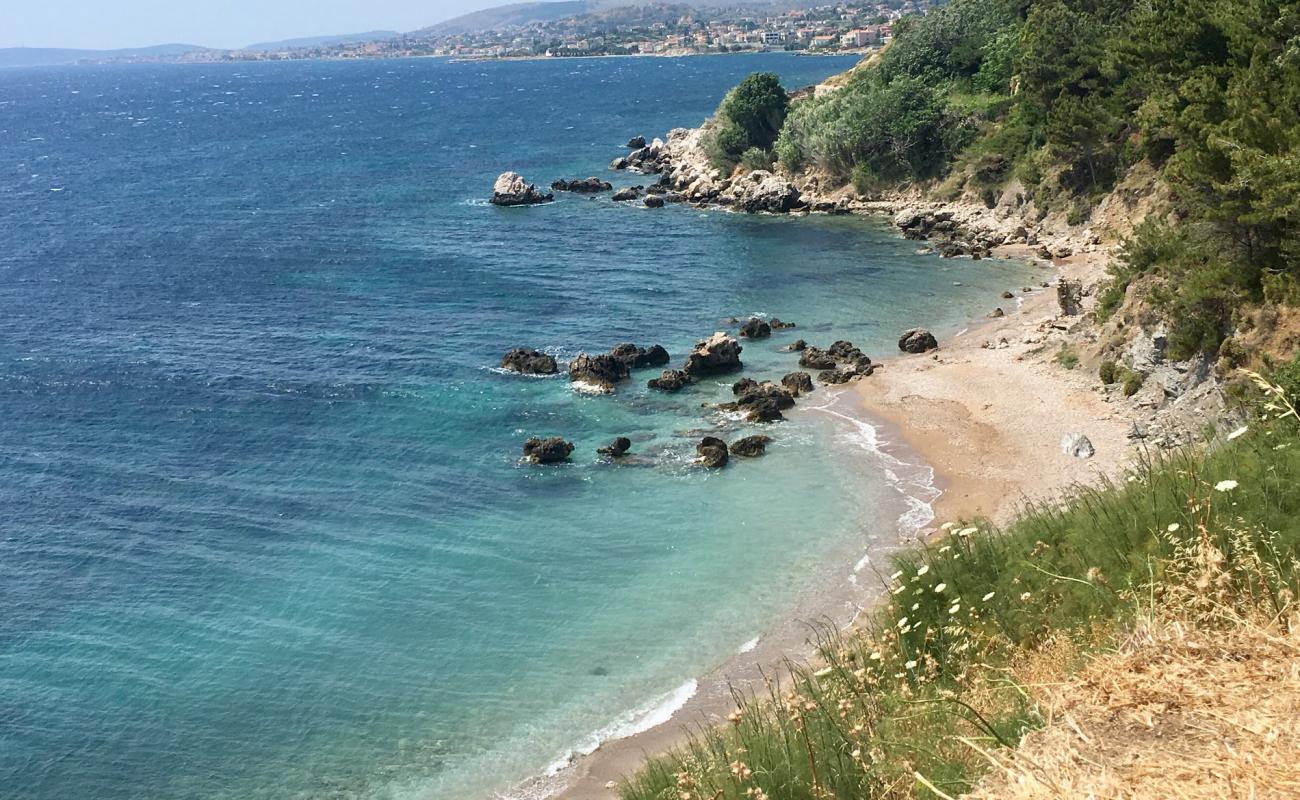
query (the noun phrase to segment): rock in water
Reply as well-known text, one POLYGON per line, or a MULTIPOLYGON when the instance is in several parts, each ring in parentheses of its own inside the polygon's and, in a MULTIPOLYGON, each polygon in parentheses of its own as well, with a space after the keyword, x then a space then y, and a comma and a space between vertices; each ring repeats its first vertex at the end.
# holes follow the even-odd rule
POLYGON ((634 136, 627 142, 626 147, 629 149, 640 149, 646 147, 647 142, 644 136, 634 136))
POLYGON ((495 183, 491 203, 500 206, 514 206, 538 204, 553 201, 553 194, 542 194, 535 185, 529 184, 519 173, 507 172, 499 176, 495 183))
POLYGON ((688 374, 681 370, 669 369, 662 372, 660 377, 648 381, 648 388, 674 392, 678 391, 687 385, 690 381, 688 374))
POLYGON ((729 449, 730 454, 740 457, 759 457, 765 454, 766 445, 771 441, 771 437, 760 435, 755 435, 738 440, 731 445, 729 449))
POLYGON ((551 437, 543 439, 534 437, 527 440, 523 447, 523 459, 533 463, 542 464, 558 463, 567 461, 575 446, 560 437, 551 437))
POLYGON ((739 396, 750 390, 758 388, 759 384, 756 380, 749 378, 743 378, 732 385, 733 395, 739 396))
POLYGON ((621 457, 629 451, 631 446, 631 440, 625 437, 618 437, 607 446, 596 450, 599 455, 615 458, 621 457))
POLYGON ((782 349, 791 352, 799 352, 804 351, 807 347, 806 341, 802 339, 798 339, 782 349))
POLYGON ((613 188, 611 184, 593 176, 584 179, 558 180, 551 184, 551 189, 555 191, 565 191, 577 193, 597 193, 609 191, 613 188))
POLYGON ((830 354, 817 348, 809 346, 802 351, 799 361, 799 366, 809 369, 820 370, 831 370, 837 368, 837 362, 830 354))
POLYGON ((621 360, 631 369, 666 365, 670 359, 668 352, 660 345, 653 345, 649 348, 643 348, 631 343, 625 343, 615 346, 608 354, 621 360))
POLYGON ((1072 457, 1082 459, 1087 459, 1095 456, 1095 448, 1089 439, 1081 433, 1070 433, 1063 437, 1061 444, 1062 449, 1064 453, 1072 457))
POLYGON ((501 368, 525 374, 538 375, 549 375, 558 373, 558 365, 554 357, 535 349, 523 348, 516 348, 505 355, 501 362, 501 368))
POLYGON ((781 381, 781 384, 796 397, 813 391, 814 387, 811 376, 806 372, 799 371, 791 373, 784 376, 781 381))
POLYGON ((704 437, 696 449, 702 464, 709 468, 720 468, 726 465, 729 459, 729 450, 725 442, 714 437, 704 437))
POLYGON ((795 405, 794 395, 788 390, 770 382, 765 382, 744 390, 735 402, 723 404, 720 408, 730 411, 742 411, 751 422, 774 422, 784 419, 782 411, 795 405))
POLYGON ((623 202, 635 200, 639 198, 641 190, 637 187, 627 187, 620 190, 613 194, 611 199, 616 202, 623 202))
POLYGON ((901 351, 916 354, 927 352, 938 348, 938 343, 934 336, 927 330, 920 328, 915 328, 904 332, 897 343, 901 351))
POLYGON ((743 365, 740 359, 740 355, 743 349, 736 339, 729 337, 723 332, 717 332, 709 338, 699 341, 688 356, 684 370, 691 377, 729 372, 741 369, 743 365))
POLYGON ((666 202, 663 196, 657 195, 648 195, 644 201, 644 205, 648 208, 663 208, 666 202))
POLYGON ((741 326, 738 336, 755 339, 771 337, 771 326, 767 322, 756 317, 752 317, 741 326))
POLYGON ((778 318, 774 317, 770 322, 770 326, 773 330, 782 329, 792 329, 797 327, 796 323, 790 322, 784 322, 778 318))
POLYGON ((592 356, 581 352, 569 365, 569 377, 571 381, 584 383, 604 391, 612 391, 617 382, 627 379, 630 374, 629 366, 622 360, 610 354, 592 356))

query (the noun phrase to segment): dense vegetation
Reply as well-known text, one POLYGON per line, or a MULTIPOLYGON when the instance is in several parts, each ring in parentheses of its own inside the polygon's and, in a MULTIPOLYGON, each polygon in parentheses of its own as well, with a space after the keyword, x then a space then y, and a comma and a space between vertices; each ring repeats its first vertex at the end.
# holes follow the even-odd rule
POLYGON ((749 170, 770 168, 772 164, 770 152, 786 120, 789 104, 789 99, 777 76, 771 73, 756 73, 749 76, 728 93, 720 107, 708 140, 709 154, 713 164, 727 173, 740 162, 749 170))
POLYGON ((1059 683, 1092 652, 1113 647, 1139 616, 1192 609, 1196 626, 1289 626, 1300 591, 1300 430, 1295 411, 1278 387, 1262 383, 1264 401, 1248 430, 1236 431, 1208 457, 1183 453, 1148 465, 1123 483, 1081 492, 1064 507, 1034 509, 1005 531, 995 533, 980 525, 949 527, 942 541, 898 559, 897 572, 886 580, 892 597, 862 631, 824 636, 819 665, 794 668, 791 678, 770 684, 766 696, 740 696, 729 726, 700 733, 686 748, 655 760, 621 787, 624 800, 823 800, 959 796, 990 766, 979 751, 1014 745, 1026 731, 1041 723, 1026 676, 1044 678, 1025 665, 1046 660, 1052 668, 1047 680, 1059 683))
MULTIPOLYGON (((1129 286, 1137 282, 1171 323, 1170 348, 1176 358, 1218 347, 1234 324, 1234 313, 1245 304, 1300 302, 1300 1, 1287 0, 955 0, 926 16, 899 21, 894 42, 870 65, 855 71, 837 92, 793 105, 771 149, 788 171, 812 169, 868 190, 915 181, 942 181, 943 192, 971 192, 992 201, 1007 182, 1016 177, 1041 213, 1062 211, 1072 224, 1085 222, 1098 199, 1113 190, 1133 166, 1144 162, 1159 171, 1172 194, 1172 209, 1147 224, 1134 239, 1103 306, 1103 314, 1115 311, 1129 286)), ((746 139, 745 148, 766 148, 766 136, 746 139)), ((726 151, 740 155, 739 136, 726 151)))

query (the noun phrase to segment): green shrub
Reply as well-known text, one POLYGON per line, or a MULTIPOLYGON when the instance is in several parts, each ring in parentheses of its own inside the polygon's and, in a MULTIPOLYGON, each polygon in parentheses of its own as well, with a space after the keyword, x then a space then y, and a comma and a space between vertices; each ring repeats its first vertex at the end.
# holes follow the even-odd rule
POLYGON ((1116 383, 1119 377, 1119 368, 1116 362, 1112 360, 1103 360, 1099 367, 1099 377, 1103 384, 1110 385, 1116 383))
POLYGON ((770 152, 757 147, 753 147, 745 151, 740 158, 740 164, 746 171, 771 170, 773 163, 773 157, 770 152))
POLYGON ((1077 354, 1069 344, 1062 344, 1054 359, 1058 364, 1068 370, 1074 370, 1078 365, 1080 360, 1077 354))
POLYGON ((1145 381, 1145 375, 1139 372, 1124 369, 1121 376, 1122 392, 1125 397, 1132 397, 1141 389, 1145 381))

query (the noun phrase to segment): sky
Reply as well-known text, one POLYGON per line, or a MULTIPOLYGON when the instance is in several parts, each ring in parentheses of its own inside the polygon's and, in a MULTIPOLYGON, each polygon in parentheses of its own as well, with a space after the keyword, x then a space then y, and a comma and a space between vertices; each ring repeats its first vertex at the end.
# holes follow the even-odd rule
POLYGON ((376 30, 410 31, 474 10, 506 4, 515 0, 0 0, 0 47, 44 47, 108 49, 170 43, 191 44, 219 48, 234 48, 260 42, 319 35, 343 34, 376 30))

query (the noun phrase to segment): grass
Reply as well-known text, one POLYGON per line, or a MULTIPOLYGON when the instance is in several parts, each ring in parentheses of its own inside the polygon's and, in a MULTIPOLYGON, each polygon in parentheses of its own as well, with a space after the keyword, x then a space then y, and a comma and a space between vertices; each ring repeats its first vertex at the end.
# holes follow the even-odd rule
POLYGON ((1062 344, 1054 359, 1059 365, 1068 370, 1073 370, 1078 366, 1080 359, 1078 355, 1069 344, 1062 344))
POLYGON ((1289 619, 1300 585, 1295 553, 1300 540, 1300 447, 1295 412, 1278 390, 1260 381, 1266 400, 1255 423, 1208 455, 1180 453, 1145 462, 1123 482, 1077 489, 1067 503, 1029 508, 1017 522, 1000 532, 985 524, 947 525, 940 541, 897 558, 897 571, 887 579, 889 598, 860 628, 845 634, 824 630, 815 664, 792 666, 788 679, 770 681, 764 695, 736 695, 737 709, 728 725, 701 730, 686 746, 651 761, 619 787, 623 800, 801 800, 952 797, 971 790, 990 767, 989 753, 1005 752, 1045 720, 1026 675, 1068 676, 1131 630, 1142 614, 1186 582, 1188 552, 1217 552, 1222 573, 1250 566, 1249 578, 1214 583, 1217 600, 1258 609, 1277 619, 1289 619))

